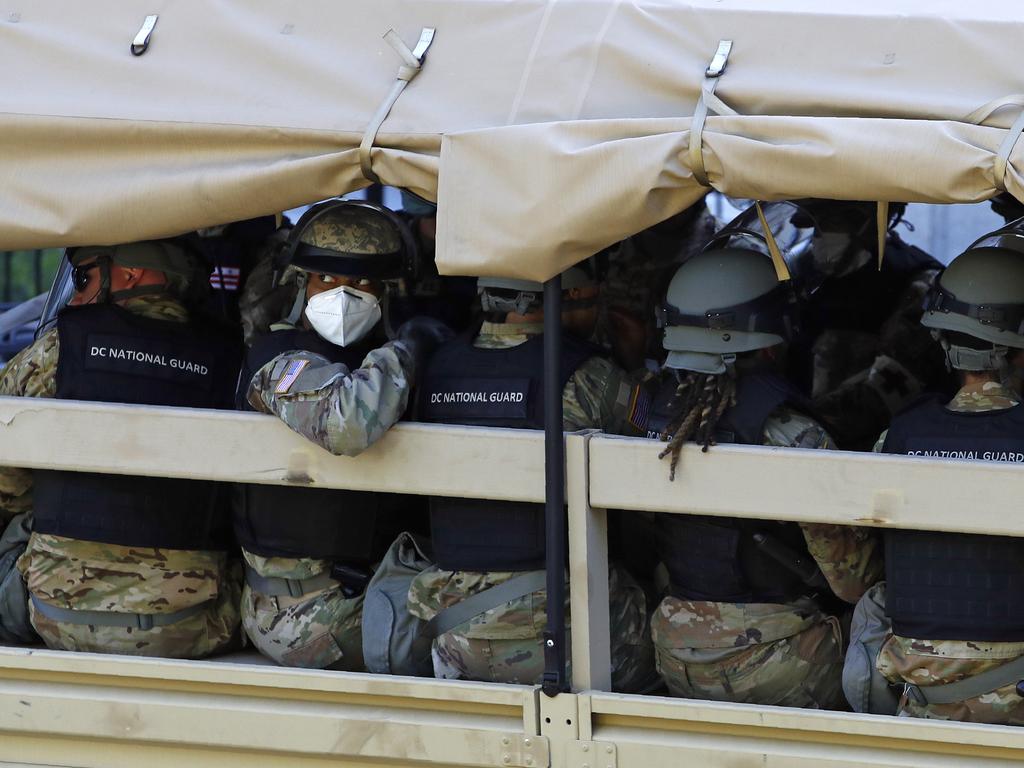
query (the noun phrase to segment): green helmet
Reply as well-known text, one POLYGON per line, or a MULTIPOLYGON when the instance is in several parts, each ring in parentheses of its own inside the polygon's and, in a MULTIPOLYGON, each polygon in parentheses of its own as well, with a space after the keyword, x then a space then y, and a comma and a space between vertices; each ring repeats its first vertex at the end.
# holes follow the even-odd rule
MULTIPOLYGON (((184 295, 196 286, 205 287, 211 270, 200 256, 176 243, 166 240, 153 240, 107 246, 85 246, 68 250, 68 257, 73 266, 94 260, 109 259, 109 263, 122 267, 150 269, 162 272, 167 276, 167 287, 179 295, 184 295)), ((156 288, 134 289, 135 294, 159 292, 156 288)))
MULTIPOLYGON (((539 308, 543 303, 544 285, 540 282, 510 278, 492 277, 479 277, 477 283, 482 309, 486 312, 514 312, 518 314, 525 314, 531 309, 539 308)), ((562 273, 561 286, 564 291, 596 284, 597 280, 588 269, 578 266, 572 266, 562 273)), ((563 309, 572 308, 563 301, 563 309)))
POLYGON ((375 279, 398 279, 407 273, 413 253, 411 237, 404 223, 391 211, 381 206, 363 201, 334 199, 312 206, 300 219, 292 231, 285 253, 285 262, 281 267, 290 265, 307 272, 317 272, 375 279))
POLYGON ((1024 348, 1024 225, 1022 220, 982 237, 951 262, 941 275, 926 299, 921 323, 925 326, 934 329, 945 350, 951 367, 962 370, 993 370, 1002 367, 1007 348, 1024 348), (964 334, 993 345, 992 349, 977 349, 952 343, 946 332, 964 334))
POLYGON ((666 367, 712 373, 723 373, 736 354, 774 346, 791 338, 795 318, 796 302, 791 287, 778 281, 772 262, 757 251, 728 248, 702 252, 692 257, 678 268, 669 285, 664 305, 658 309, 659 326, 665 328, 663 346, 669 352, 666 367))

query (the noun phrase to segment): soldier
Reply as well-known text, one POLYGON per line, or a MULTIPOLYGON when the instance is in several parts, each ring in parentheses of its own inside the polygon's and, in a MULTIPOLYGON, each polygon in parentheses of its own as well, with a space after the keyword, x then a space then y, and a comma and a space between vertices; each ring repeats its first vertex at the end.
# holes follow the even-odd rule
MULTIPOLYGON (((229 555, 230 525, 224 487, 208 482, 67 472, 3 469, 6 510, 32 508, 35 526, 26 550, 17 563, 31 597, 31 624, 49 647, 69 650, 192 658, 225 650, 238 640, 240 571, 229 555)), ((56 326, 12 360, 0 375, 0 394, 6 395, 207 408, 230 408, 241 350, 234 334, 197 320, 189 311, 209 288, 209 271, 199 258, 166 241, 150 241, 107 247, 85 247, 69 251, 75 292, 69 306, 60 312, 56 326)))
MULTIPOLYGON (((545 550, 544 506, 539 504, 433 497, 430 503, 431 528, 437 566, 415 577, 409 592, 409 611, 427 622, 447 613, 449 625, 453 611, 462 617, 450 630, 440 633, 434 641, 434 673, 439 677, 531 684, 540 682, 544 666, 542 639, 546 618, 544 579, 545 550)), ((543 326, 542 285, 530 281, 480 278, 479 289, 485 320, 477 333, 464 335, 441 347, 429 363, 420 393, 419 417, 427 422, 536 429, 543 428, 542 376, 543 326)), ((599 288, 592 275, 577 266, 563 274, 563 351, 561 372, 565 430, 600 428, 612 433, 628 432, 627 411, 633 390, 624 373, 597 348, 583 341, 593 332, 599 288)), ((613 566, 610 573, 613 684, 617 690, 640 690, 652 679, 651 647, 647 638, 647 602, 642 590, 621 568, 613 566)))
MULTIPOLYGON (((905 206, 893 204, 882 268, 877 267, 876 203, 806 199, 764 204, 763 211, 789 269, 801 302, 800 328, 789 348, 787 366, 788 377, 812 400, 814 412, 842 449, 869 450, 880 431, 887 425, 892 415, 915 399, 925 388, 945 386, 945 372, 941 357, 919 323, 922 299, 942 265, 923 251, 902 241, 894 230, 905 206)), ((751 207, 713 238, 708 248, 725 247, 735 242, 767 252, 756 209, 751 207)))
MULTIPOLYGON (((412 318, 399 329, 395 340, 387 341, 388 296, 407 271, 411 251, 404 225, 386 208, 367 202, 334 200, 311 207, 293 229, 285 250, 285 265, 293 271, 299 290, 289 318, 253 341, 239 384, 246 406, 278 415, 290 427, 333 453, 355 456, 373 444, 404 414, 412 381, 429 350, 446 336, 446 326, 426 318, 412 318)), ((382 532, 404 502, 390 494, 249 484, 240 488, 234 526, 246 563, 246 584, 242 604, 243 625, 258 650, 283 665, 356 671, 364 669, 361 636, 362 595, 374 565, 389 541, 382 532)))
MULTIPOLYGON (((839 620, 831 611, 835 602, 854 603, 879 576, 882 564, 871 532, 844 526, 774 522, 660 513, 660 556, 668 574, 669 592, 651 618, 658 668, 673 695, 703 699, 816 708, 840 706, 843 645, 839 620)), ((783 343, 790 335, 795 301, 790 285, 778 282, 772 262, 758 251, 735 248, 702 252, 675 271, 662 312, 667 361, 650 409, 648 436, 670 440, 661 456, 670 455, 673 474, 683 443, 696 442, 705 448, 719 442, 806 448, 831 448, 829 436, 808 414, 805 399, 776 372, 782 365, 783 343)))
MULTIPOLYGON (((877 670, 891 683, 904 686, 900 714, 929 718, 1015 725, 1024 724, 1024 687, 1024 605, 1018 585, 1024 577, 1024 538, 895 530, 885 532, 886 572, 886 613, 893 627, 877 658, 877 670)), ((933 331, 962 386, 952 399, 927 396, 895 418, 880 447, 884 453, 960 458, 1021 463, 1024 459, 1024 408, 1020 407, 1020 372, 1024 365, 1024 222, 1023 218, 978 240, 947 267, 927 300, 922 324, 933 331)))

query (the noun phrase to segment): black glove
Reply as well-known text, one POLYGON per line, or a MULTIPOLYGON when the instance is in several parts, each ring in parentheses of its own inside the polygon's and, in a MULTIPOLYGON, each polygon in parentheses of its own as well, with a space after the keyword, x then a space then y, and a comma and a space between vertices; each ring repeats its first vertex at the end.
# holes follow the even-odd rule
POLYGON ((395 340, 401 343, 413 358, 417 370, 421 370, 423 363, 438 346, 454 337, 454 332, 442 321, 426 316, 416 316, 403 323, 397 330, 395 340))

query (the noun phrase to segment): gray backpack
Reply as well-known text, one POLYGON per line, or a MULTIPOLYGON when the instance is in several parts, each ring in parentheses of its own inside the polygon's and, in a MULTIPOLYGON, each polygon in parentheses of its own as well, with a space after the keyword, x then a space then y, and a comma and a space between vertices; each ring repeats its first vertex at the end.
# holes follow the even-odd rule
POLYGON ((39 639, 30 623, 27 590, 23 578, 15 566, 17 560, 25 550, 31 533, 32 522, 31 513, 24 513, 13 518, 0 538, 0 642, 9 643, 37 643, 39 639))
POLYGON ((365 592, 362 620, 362 637, 364 661, 367 670, 372 673, 432 677, 431 638, 424 633, 425 622, 410 613, 407 608, 407 596, 411 582, 419 573, 431 566, 429 542, 409 533, 401 533, 391 545, 369 583, 365 592))
POLYGON ((887 681, 876 669, 875 662, 882 645, 890 633, 891 623, 885 613, 885 582, 880 582, 869 589, 858 602, 853 613, 850 631, 850 643, 846 656, 842 677, 843 690, 852 709, 857 712, 895 715, 898 708, 899 698, 887 681))

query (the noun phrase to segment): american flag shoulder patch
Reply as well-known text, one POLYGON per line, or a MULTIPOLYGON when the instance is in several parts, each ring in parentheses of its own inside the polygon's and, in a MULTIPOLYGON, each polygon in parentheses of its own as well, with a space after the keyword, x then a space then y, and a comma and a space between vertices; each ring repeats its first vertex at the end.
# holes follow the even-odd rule
POLYGON ((649 418, 651 403, 652 399, 646 387, 642 385, 636 385, 631 395, 628 412, 628 419, 629 423, 642 432, 646 430, 649 418))
POLYGON ((291 361, 288 363, 283 374, 276 384, 275 390, 275 394, 284 394, 288 392, 290 388, 304 368, 308 365, 309 360, 305 359, 291 361))

